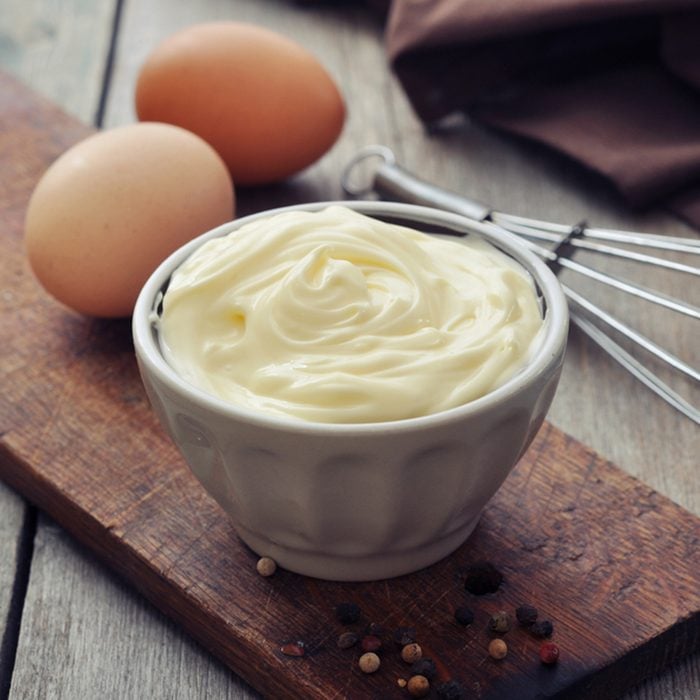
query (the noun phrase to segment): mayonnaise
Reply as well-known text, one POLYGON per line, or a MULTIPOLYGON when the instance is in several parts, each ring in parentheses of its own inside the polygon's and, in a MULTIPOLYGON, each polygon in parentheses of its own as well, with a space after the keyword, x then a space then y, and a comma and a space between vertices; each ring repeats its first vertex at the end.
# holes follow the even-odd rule
POLYGON ((528 274, 507 256, 481 240, 440 238, 369 218, 339 205, 314 213, 293 211, 254 221, 224 237, 208 240, 174 272, 164 298, 159 330, 165 359, 186 381, 230 403, 260 411, 312 421, 342 423, 389 421, 427 415, 470 402, 499 387, 527 363, 543 322, 535 290, 528 274))

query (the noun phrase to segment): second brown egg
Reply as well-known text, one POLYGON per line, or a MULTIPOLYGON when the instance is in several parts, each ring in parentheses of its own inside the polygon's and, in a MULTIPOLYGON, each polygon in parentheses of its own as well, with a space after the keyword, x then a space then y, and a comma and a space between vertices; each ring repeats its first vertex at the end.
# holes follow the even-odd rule
POLYGON ((157 46, 140 71, 136 91, 136 108, 139 119, 172 123, 198 134, 214 147, 227 165, 236 185, 266 184, 284 179, 307 167, 323 155, 337 139, 344 123, 345 107, 341 94, 328 72, 310 52, 292 40, 259 26, 234 22, 216 22, 192 26, 173 35, 157 46))

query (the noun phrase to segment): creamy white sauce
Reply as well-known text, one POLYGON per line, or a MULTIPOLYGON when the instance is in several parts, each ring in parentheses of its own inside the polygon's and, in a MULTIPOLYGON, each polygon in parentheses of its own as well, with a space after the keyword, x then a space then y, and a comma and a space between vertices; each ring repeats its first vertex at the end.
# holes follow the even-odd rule
POLYGON ((166 360, 186 381, 228 402, 251 409, 318 422, 355 423, 396 420, 431 414, 472 401, 499 387, 527 363, 543 323, 538 301, 530 276, 507 256, 481 240, 440 238, 373 219, 338 205, 316 213, 287 212, 246 224, 229 235, 206 242, 175 271, 165 295, 159 329, 166 360))

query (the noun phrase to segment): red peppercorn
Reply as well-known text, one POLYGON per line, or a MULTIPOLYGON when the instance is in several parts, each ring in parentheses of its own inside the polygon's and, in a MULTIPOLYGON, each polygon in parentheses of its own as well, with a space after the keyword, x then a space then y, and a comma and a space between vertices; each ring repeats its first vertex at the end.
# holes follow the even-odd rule
POLYGON ((539 654, 541 662, 545 664, 550 665, 557 663, 560 654, 558 646, 554 642, 548 641, 542 643, 539 654))
POLYGON ((304 656, 305 652, 305 645, 301 640, 296 642, 290 642, 283 645, 280 649, 281 653, 287 656, 292 656, 299 657, 304 656))
POLYGON ((364 652, 375 652, 381 648, 382 642, 380 638, 374 635, 365 635, 361 640, 361 647, 364 652))

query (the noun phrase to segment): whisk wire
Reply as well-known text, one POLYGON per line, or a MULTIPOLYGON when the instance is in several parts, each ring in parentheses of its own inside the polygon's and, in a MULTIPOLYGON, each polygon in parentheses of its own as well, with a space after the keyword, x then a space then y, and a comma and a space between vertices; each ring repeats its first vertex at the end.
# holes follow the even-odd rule
MULTIPOLYGON (((418 178, 399 166, 392 151, 384 146, 369 146, 356 154, 344 171, 341 183, 347 195, 357 197, 374 194, 388 198, 447 210, 520 237, 530 249, 547 262, 556 272, 564 268, 645 300, 699 320, 700 308, 681 300, 583 264, 570 258, 577 248, 694 275, 700 274, 697 267, 609 245, 613 242, 674 252, 700 254, 700 240, 602 228, 591 228, 584 222, 572 226, 499 212, 479 202, 435 186, 418 178), (364 159, 379 157, 380 161, 369 184, 360 188, 352 184, 352 172, 364 159), (554 243, 552 248, 543 247, 530 239, 554 243)), ((700 425, 700 412, 585 316, 592 317, 619 332, 632 342, 696 382, 700 381, 700 373, 681 359, 594 304, 567 286, 561 285, 570 303, 570 317, 573 324, 630 373, 673 407, 700 425)))

